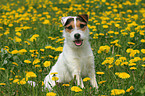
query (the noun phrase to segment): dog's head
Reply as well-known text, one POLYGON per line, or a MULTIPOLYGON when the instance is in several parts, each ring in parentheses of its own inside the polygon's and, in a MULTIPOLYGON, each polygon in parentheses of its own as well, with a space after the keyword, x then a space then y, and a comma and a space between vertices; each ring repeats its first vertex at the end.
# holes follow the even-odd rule
POLYGON ((89 34, 89 30, 87 26, 88 20, 88 15, 84 14, 82 15, 74 16, 62 17, 61 21, 65 29, 64 30, 63 35, 65 38, 65 42, 70 44, 71 46, 75 46, 79 47, 84 45, 86 41, 87 42, 88 42, 89 34))

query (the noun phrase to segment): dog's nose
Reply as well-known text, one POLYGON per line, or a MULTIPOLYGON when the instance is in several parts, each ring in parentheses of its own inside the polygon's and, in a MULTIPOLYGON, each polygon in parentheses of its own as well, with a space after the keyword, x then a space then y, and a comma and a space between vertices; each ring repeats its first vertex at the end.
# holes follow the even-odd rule
POLYGON ((74 35, 75 39, 79 39, 80 38, 80 34, 78 33, 77 33, 74 35))

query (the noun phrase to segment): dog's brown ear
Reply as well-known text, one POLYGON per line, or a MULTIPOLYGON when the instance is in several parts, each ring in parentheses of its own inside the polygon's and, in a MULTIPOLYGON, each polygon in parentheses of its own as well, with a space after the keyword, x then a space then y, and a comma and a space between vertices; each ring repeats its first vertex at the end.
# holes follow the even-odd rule
POLYGON ((82 18, 87 24, 88 22, 88 18, 90 17, 86 14, 81 14, 83 15, 78 15, 78 17, 82 18))

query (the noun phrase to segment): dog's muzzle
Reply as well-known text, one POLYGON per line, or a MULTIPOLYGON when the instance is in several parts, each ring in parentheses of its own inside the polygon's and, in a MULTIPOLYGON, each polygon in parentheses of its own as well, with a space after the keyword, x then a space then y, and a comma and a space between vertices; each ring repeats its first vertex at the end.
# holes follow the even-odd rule
POLYGON ((75 39, 74 42, 76 46, 81 46, 83 44, 83 40, 80 39, 81 35, 78 33, 77 32, 74 36, 75 39))

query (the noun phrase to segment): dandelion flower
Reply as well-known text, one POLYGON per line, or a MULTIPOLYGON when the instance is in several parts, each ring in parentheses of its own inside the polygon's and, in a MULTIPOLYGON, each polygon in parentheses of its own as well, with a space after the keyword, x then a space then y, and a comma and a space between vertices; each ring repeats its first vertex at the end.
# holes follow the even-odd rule
POLYGON ((63 47, 59 47, 54 49, 56 50, 54 51, 61 51, 62 52, 63 51, 63 47))
POLYGON ((56 77, 52 77, 53 82, 54 81, 56 81, 60 78, 56 77))
POLYGON ((145 49, 141 49, 141 51, 144 55, 145 53, 145 49))
POLYGON ((141 39, 141 42, 144 43, 145 43, 145 39, 141 39))
POLYGON ((43 24, 50 24, 50 21, 48 20, 44 20, 43 24))
POLYGON ((37 77, 37 75, 33 72, 27 72, 26 75, 26 77, 37 77))
POLYGON ((13 79, 13 83, 15 83, 19 82, 19 79, 15 79, 14 81, 13 79))
POLYGON ((49 67, 51 63, 50 61, 46 61, 43 63, 44 67, 49 67))
POLYGON ((53 72, 51 73, 49 74, 51 75, 58 74, 58 72, 53 72))
POLYGON ((15 38, 14 36, 15 42, 21 42, 22 40, 18 37, 15 36, 15 38))
POLYGON ((56 96, 56 93, 52 92, 50 92, 45 95, 47 96, 56 96))
POLYGON ((6 83, 0 83, 0 85, 6 85, 6 83))
POLYGON ((40 51, 44 52, 44 49, 40 49, 40 51))
POLYGON ((135 88, 132 86, 125 91, 128 92, 129 92, 135 88))
POLYGON ((117 95, 124 94, 126 92, 122 89, 114 89, 112 90, 111 91, 111 95, 117 95))
POLYGON ((18 83, 22 85, 26 84, 26 81, 25 80, 22 80, 18 83))
POLYGON ((64 84, 61 86, 70 86, 70 84, 64 84))
POLYGON ((119 72, 121 73, 116 72, 115 75, 118 75, 119 78, 125 79, 130 78, 130 75, 128 73, 124 72, 119 72))
POLYGON ((79 92, 83 90, 79 88, 80 87, 74 86, 72 88, 71 86, 71 91, 79 92))
POLYGON ((101 84, 107 82, 105 81, 102 81, 98 82, 98 84, 101 84))
POLYGON ((29 60, 23 60, 25 61, 23 62, 28 64, 32 62, 29 60))
POLYGON ((103 28, 108 28, 108 25, 103 25, 103 28))
POLYGON ((101 75, 106 73, 103 72, 96 72, 96 74, 100 74, 101 75))
POLYGON ((21 49, 21 51, 20 49, 18 53, 22 55, 24 55, 22 54, 27 52, 27 50, 25 49, 21 49))
POLYGON ((138 69, 136 67, 132 67, 129 69, 133 70, 138 69))
POLYGON ((33 65, 39 63, 41 61, 39 59, 35 59, 33 62, 33 65))
POLYGON ((91 79, 88 77, 87 77, 82 80, 85 82, 89 80, 91 79))
POLYGON ((0 68, 0 70, 5 70, 5 68, 0 68))
POLYGON ((20 51, 17 50, 14 50, 10 53, 12 54, 16 54, 20 51))

